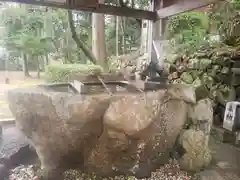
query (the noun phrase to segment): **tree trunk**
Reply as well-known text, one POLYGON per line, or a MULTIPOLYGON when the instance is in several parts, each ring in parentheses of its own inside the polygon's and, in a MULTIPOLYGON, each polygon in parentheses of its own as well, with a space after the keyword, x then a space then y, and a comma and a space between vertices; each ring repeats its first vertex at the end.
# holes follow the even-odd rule
POLYGON ((116 55, 118 58, 119 54, 119 16, 117 16, 116 19, 116 55))
POLYGON ((147 46, 148 42, 147 44, 148 32, 148 24, 147 20, 143 20, 142 22, 141 31, 141 49, 145 54, 147 51, 147 46))
POLYGON ((5 84, 9 84, 9 79, 8 75, 9 67, 9 57, 8 55, 5 59, 5 84))
MULTIPOLYGON (((70 51, 65 51, 65 62, 68 63, 72 63, 72 59, 70 59, 69 52, 70 51)), ((69 36, 67 35, 65 39, 64 37, 64 46, 69 47, 69 36)), ((67 33, 66 32, 66 34, 67 34, 67 33)))
POLYGON ((40 64, 39 57, 38 56, 34 57, 36 58, 36 62, 37 72, 37 78, 40 79, 40 71, 41 73, 40 64))
MULTIPOLYGON (((53 34, 53 28, 52 17, 50 13, 52 12, 49 13, 49 7, 46 7, 45 12, 46 10, 44 18, 44 28, 43 30, 42 28, 44 37, 54 37, 53 34)), ((45 52, 44 59, 44 65, 48 65, 49 63, 49 61, 48 52, 45 52)))
POLYGON ((16 61, 17 69, 18 71, 19 69, 19 68, 21 65, 19 58, 16 59, 17 63, 16 61))
MULTIPOLYGON (((92 30, 91 26, 88 30, 88 39, 87 43, 89 47, 91 47, 92 50, 92 30)), ((92 14, 94 13, 89 13, 87 20, 89 24, 92 24, 92 14)))
MULTIPOLYGON (((105 35, 105 19, 104 14, 93 13, 92 16, 92 50, 97 60, 97 64, 101 65, 103 67, 107 66, 106 65, 106 52, 105 35)), ((99 0, 99 3, 103 4, 104 2, 104 0, 99 0)))
POLYGON ((45 65, 49 65, 49 57, 47 52, 44 57, 45 61, 45 65))
POLYGON ((121 17, 121 27, 122 41, 122 53, 125 54, 126 52, 126 48, 125 50, 126 46, 125 48, 126 45, 125 40, 125 17, 121 17))
POLYGON ((95 63, 97 62, 95 57, 93 53, 91 51, 77 36, 74 25, 72 13, 69 9, 68 11, 68 15, 69 25, 72 35, 73 40, 76 42, 78 48, 82 50, 84 53, 89 59, 93 64, 97 64, 95 63))
POLYGON ((22 53, 22 62, 23 72, 25 77, 29 77, 30 75, 28 69, 27 56, 25 53, 22 53))
MULTIPOLYGON (((26 54, 22 52, 21 53, 22 65, 24 76, 25 77, 29 77, 30 76, 28 68, 28 63, 27 60, 28 62, 28 58, 27 54, 26 54)), ((19 4, 19 7, 23 9, 24 9, 25 12, 27 12, 27 5, 19 4)), ((21 23, 21 27, 23 23, 23 22, 22 18, 21 21, 20 20, 21 23)))

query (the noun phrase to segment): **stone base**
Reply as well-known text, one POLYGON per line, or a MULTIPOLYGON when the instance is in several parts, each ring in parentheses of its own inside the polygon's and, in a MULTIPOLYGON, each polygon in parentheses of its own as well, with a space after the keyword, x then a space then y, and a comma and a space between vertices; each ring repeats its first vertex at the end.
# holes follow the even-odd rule
POLYGON ((240 146, 240 137, 239 133, 240 132, 236 133, 231 132, 219 127, 213 127, 212 130, 212 134, 214 134, 217 138, 219 140, 224 143, 228 143, 236 146, 240 146))

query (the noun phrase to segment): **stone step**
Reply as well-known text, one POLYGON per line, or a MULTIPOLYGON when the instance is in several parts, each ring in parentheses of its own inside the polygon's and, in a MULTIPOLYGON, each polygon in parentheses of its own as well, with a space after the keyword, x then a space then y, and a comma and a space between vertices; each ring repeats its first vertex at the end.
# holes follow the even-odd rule
POLYGON ((224 143, 227 143, 235 146, 240 147, 239 136, 239 135, 237 136, 233 133, 229 131, 224 129, 225 128, 213 126, 211 132, 212 135, 214 136, 220 141, 224 143))

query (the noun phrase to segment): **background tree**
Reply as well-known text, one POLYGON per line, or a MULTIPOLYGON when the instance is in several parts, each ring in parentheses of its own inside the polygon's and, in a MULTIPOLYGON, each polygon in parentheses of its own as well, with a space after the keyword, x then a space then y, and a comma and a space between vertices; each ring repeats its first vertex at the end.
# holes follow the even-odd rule
MULTIPOLYGON (((0 25, 3 27, 4 31, 1 35, 2 44, 6 47, 10 55, 10 58, 18 63, 19 68, 23 70, 27 77, 29 74, 28 70, 43 70, 45 65, 52 63, 76 63, 87 64, 91 63, 96 64, 101 64, 101 66, 105 66, 109 57, 114 56, 117 50, 120 55, 133 51, 140 46, 141 20, 137 20, 132 18, 124 18, 124 20, 120 19, 118 25, 119 25, 118 38, 116 38, 116 17, 107 15, 96 16, 96 22, 94 19, 94 14, 87 12, 82 12, 70 11, 54 8, 12 3, 3 3, 1 6, 1 20, 0 25), (101 25, 93 26, 94 22, 97 23, 101 22, 101 25), (102 38, 94 42, 94 37, 102 38), (95 53, 96 49, 97 49, 99 53, 95 53), (100 32, 101 36, 96 34, 100 32)), ((138 1, 127 1, 123 6, 139 8, 142 2, 138 1)), ((117 0, 106 0, 106 4, 121 6, 117 0)), ((145 6, 147 6, 147 1, 144 0, 145 6)))
POLYGON ((222 41, 229 45, 233 45, 239 43, 240 41, 239 36, 240 38, 240 16, 239 12, 240 8, 240 1, 238 0, 233 0, 231 1, 221 1, 209 7, 208 15, 210 19, 210 24, 212 29, 217 32, 220 36, 222 41))

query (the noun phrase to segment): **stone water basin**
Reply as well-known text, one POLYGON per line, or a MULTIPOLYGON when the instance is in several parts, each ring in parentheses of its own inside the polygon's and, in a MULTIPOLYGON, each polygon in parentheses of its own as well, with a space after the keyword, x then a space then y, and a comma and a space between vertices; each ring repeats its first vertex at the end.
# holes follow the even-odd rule
MULTIPOLYGON (((84 94, 78 93, 68 84, 61 84, 59 85, 44 85, 33 87, 12 90, 8 92, 9 105, 11 110, 16 118, 16 126, 28 139, 36 151, 43 171, 43 176, 47 179, 58 179, 62 177, 62 172, 69 169, 80 169, 85 172, 92 172, 100 176, 112 176, 120 174, 139 178, 150 177, 152 172, 156 170, 160 165, 166 163, 171 152, 177 152, 175 146, 186 122, 188 118, 188 110, 196 104, 194 88, 183 85, 178 85, 155 91, 128 93, 130 92, 118 93, 104 93, 84 94)), ((206 162, 198 164, 199 167, 205 166, 206 162)), ((191 131, 190 136, 196 133, 191 131)))

